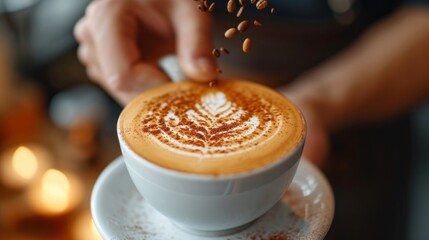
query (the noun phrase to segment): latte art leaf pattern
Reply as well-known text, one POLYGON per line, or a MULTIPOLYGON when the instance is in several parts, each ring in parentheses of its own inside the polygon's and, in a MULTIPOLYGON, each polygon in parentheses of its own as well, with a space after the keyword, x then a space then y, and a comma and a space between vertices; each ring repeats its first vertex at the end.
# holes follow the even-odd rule
POLYGON ((208 156, 213 157, 220 157, 250 150, 271 139, 283 127, 283 119, 276 107, 260 96, 238 92, 213 90, 198 94, 194 93, 190 90, 185 90, 178 94, 160 96, 145 104, 148 110, 146 115, 141 116, 142 128, 142 134, 148 134, 150 138, 172 151, 180 154, 203 158, 208 156))

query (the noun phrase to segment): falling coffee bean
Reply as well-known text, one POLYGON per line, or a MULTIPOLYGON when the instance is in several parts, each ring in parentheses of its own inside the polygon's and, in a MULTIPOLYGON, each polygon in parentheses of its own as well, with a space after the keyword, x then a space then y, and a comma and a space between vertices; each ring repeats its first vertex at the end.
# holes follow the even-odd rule
MULTIPOLYGON (((235 13, 236 17, 240 18, 243 16, 245 8, 249 4, 253 4, 259 11, 266 9, 268 6, 268 0, 228 0, 226 6, 228 13, 235 13)), ((247 31, 252 23, 248 20, 242 20, 236 27, 232 27, 225 31, 224 36, 229 39, 233 38, 237 33, 237 32, 244 33, 247 31)), ((215 8, 215 0, 194 0, 199 10, 206 12, 213 12, 215 8)), ((215 48, 211 51, 214 57, 218 58, 222 55, 226 55, 230 54, 229 50, 222 47, 220 48, 215 48)), ((242 49, 244 53, 248 53, 251 51, 253 43, 251 38, 246 38, 242 43, 242 49)), ((263 24, 258 20, 254 20, 253 25, 260 28, 263 24)), ((271 14, 275 12, 275 7, 270 7, 270 12, 271 14)), ((214 86, 215 82, 209 82, 210 86, 214 86)), ((217 68, 218 73, 222 73, 221 69, 217 68)))
POLYGON ((253 24, 258 27, 262 26, 262 23, 256 20, 254 20, 253 24))
POLYGON ((228 55, 229 55, 230 52, 228 52, 230 51, 225 48, 221 47, 220 50, 223 54, 228 55))
POLYGON ((214 49, 213 48, 212 53, 216 58, 219 58, 220 54, 219 50, 218 49, 214 49))
POLYGON ((266 8, 268 4, 268 1, 266 0, 260 0, 256 3, 256 7, 258 10, 262 10, 266 8))
POLYGON ((235 28, 232 28, 228 29, 225 33, 225 37, 229 39, 234 37, 237 32, 237 29, 235 28))
POLYGON ((198 3, 198 9, 203 12, 206 12, 207 10, 207 9, 204 5, 200 3, 199 5, 198 3))
POLYGON ((240 23, 237 28, 239 32, 243 33, 244 32, 249 28, 249 22, 248 20, 244 20, 241 22, 240 23))
POLYGON ((209 9, 208 7, 209 12, 212 12, 214 10, 215 6, 215 2, 214 2, 210 4, 209 9))
POLYGON ((235 10, 236 4, 236 0, 229 0, 227 4, 227 10, 229 13, 233 13, 235 10))
POLYGON ((244 11, 244 7, 242 5, 237 13, 237 15, 236 15, 238 18, 241 17, 244 11))
POLYGON ((247 53, 250 52, 250 51, 252 47, 252 40, 250 38, 246 38, 243 43, 243 44, 242 48, 243 52, 247 53))
MULTIPOLYGON (((217 84, 217 80, 213 80, 209 82, 209 87, 215 87, 217 84)), ((219 72, 220 70, 218 67, 217 71, 219 72)))

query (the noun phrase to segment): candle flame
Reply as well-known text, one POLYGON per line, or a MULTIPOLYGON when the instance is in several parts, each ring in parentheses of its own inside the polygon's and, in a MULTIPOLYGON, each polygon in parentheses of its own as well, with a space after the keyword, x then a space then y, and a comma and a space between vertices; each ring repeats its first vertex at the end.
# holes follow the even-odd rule
POLYGON ((67 209, 69 204, 70 190, 70 183, 66 175, 59 171, 54 169, 48 169, 42 177, 42 200, 43 204, 53 212, 61 212, 67 209))
POLYGON ((16 150, 13 155, 12 160, 12 167, 13 169, 16 173, 18 175, 24 179, 28 180, 34 177, 37 171, 38 167, 38 161, 36 157, 32 151, 26 147, 22 146, 21 146, 16 149, 16 150))

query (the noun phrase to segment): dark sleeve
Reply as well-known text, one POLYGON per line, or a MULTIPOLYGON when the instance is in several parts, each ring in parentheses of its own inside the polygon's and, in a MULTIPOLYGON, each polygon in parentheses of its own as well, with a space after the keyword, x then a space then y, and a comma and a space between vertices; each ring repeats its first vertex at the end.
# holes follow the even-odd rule
POLYGON ((429 0, 404 0, 403 3, 405 5, 413 5, 422 6, 429 7, 429 0))

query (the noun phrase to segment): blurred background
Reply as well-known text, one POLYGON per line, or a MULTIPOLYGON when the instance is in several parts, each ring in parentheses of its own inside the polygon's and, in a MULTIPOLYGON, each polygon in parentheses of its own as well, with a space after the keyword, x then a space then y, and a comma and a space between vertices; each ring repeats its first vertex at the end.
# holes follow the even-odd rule
POLYGON ((105 166, 121 154, 116 140, 115 125, 121 108, 87 78, 84 67, 76 60, 76 43, 73 36, 73 26, 83 14, 89 0, 0 0, 0 239, 10 240, 29 239, 70 239, 83 240, 100 239, 91 219, 89 206, 90 194, 95 180, 105 166))
MULTIPOLYGON (((96 179, 105 166, 120 155, 116 134, 116 121, 121 109, 103 90, 89 81, 84 68, 76 58, 77 45, 73 37, 73 26, 83 14, 89 0, 0 0, 0 239, 36 240, 57 239, 100 239, 91 219, 89 204, 91 190, 96 179)), ((336 199, 336 212, 332 227, 326 239, 429 239, 429 148, 429 105, 425 105, 404 116, 377 125, 361 126, 346 130, 332 137, 333 149, 328 165, 323 170, 332 184, 336 199)), ((300 35, 307 39, 316 39, 317 43, 306 54, 298 53, 290 41, 282 51, 290 53, 290 70, 282 68, 282 74, 291 79, 306 69, 328 57, 335 51, 343 47, 368 24, 377 18, 355 23, 354 7, 335 14, 335 6, 323 10, 329 13, 329 21, 325 14, 315 14, 310 10, 301 12, 308 18, 309 14, 318 18, 296 26, 298 17, 293 8, 305 8, 304 4, 295 4, 289 14, 292 18, 287 39, 301 44, 310 43, 294 37, 300 35), (296 60, 297 56, 307 60, 305 65, 296 60)), ((242 65, 244 70, 238 71, 241 76, 263 74, 250 74, 255 68, 251 60, 247 59, 242 65)), ((272 64, 258 65, 259 69, 278 74, 272 68, 272 64)), ((288 61, 283 52, 272 61, 288 61)), ((260 37, 259 43, 271 44, 260 37)), ((393 6, 377 17, 393 10, 393 6)), ((220 26, 222 32, 226 27, 220 26)))

